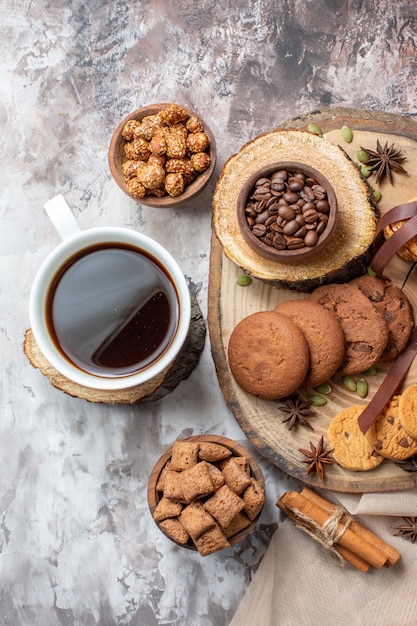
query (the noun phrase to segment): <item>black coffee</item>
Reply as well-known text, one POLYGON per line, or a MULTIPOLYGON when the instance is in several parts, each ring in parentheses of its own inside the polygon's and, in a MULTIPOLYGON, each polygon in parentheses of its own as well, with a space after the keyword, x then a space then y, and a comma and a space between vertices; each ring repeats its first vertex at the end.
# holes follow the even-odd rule
POLYGON ((46 311, 49 330, 56 345, 64 356, 81 369, 92 374, 109 377, 114 377, 131 374, 151 364, 169 347, 177 328, 179 312, 177 293, 170 279, 157 261, 132 246, 115 243, 88 247, 69 260, 56 276, 49 292, 46 311))

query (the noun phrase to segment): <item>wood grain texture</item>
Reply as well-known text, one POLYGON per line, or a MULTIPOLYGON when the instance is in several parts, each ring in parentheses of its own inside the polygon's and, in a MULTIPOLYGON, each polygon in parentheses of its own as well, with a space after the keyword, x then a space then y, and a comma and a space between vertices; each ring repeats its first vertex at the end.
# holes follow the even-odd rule
MULTIPOLYGON (((229 337, 236 324, 249 314, 259 310, 269 310, 284 300, 306 298, 305 294, 277 288, 255 278, 248 287, 238 287, 235 280, 242 271, 225 256, 217 238, 213 233, 212 239, 209 293, 209 326, 213 356, 219 380, 226 402, 246 435, 255 447, 272 462, 292 476, 312 486, 343 492, 375 492, 412 488, 416 483, 416 476, 404 472, 388 460, 370 472, 349 472, 336 465, 327 466, 323 484, 315 474, 306 477, 304 460, 297 448, 307 448, 310 440, 316 443, 322 434, 326 437, 327 428, 333 416, 345 406, 362 403, 359 397, 346 389, 337 374, 331 381, 332 391, 324 407, 316 407, 317 415, 311 421, 314 432, 299 427, 289 432, 282 422, 283 414, 278 408, 281 402, 264 401, 249 395, 237 386, 229 369, 226 354, 229 337)), ((405 166, 409 172, 407 176, 396 176, 394 185, 381 183, 382 198, 379 206, 382 214, 399 202, 405 202, 412 197, 417 184, 417 124, 412 120, 400 116, 345 109, 319 111, 288 122, 283 126, 304 128, 312 120, 320 124, 327 139, 335 143, 342 142, 340 128, 347 122, 354 132, 354 142, 343 146, 353 157, 360 145, 370 147, 375 144, 377 138, 395 142, 407 156, 405 166)), ((397 256, 387 266, 386 275, 401 288, 411 265, 397 256)), ((376 377, 367 377, 370 391, 365 403, 370 400, 389 370, 390 364, 380 364, 376 377)), ((412 273, 403 289, 417 314, 417 277, 412 273)), ((417 363, 413 363, 403 383, 403 388, 415 381, 417 376, 417 363)), ((302 390, 307 398, 309 392, 302 390)))

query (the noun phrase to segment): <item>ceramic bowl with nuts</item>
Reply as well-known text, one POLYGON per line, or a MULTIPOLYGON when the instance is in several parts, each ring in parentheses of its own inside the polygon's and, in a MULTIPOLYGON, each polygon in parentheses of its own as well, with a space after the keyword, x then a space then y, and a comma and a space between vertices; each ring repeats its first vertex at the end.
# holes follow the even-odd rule
POLYGON ((122 120, 112 135, 108 155, 110 171, 117 184, 129 196, 142 204, 157 208, 173 208, 187 203, 201 193, 208 183, 214 170, 216 159, 216 148, 215 139, 207 124, 196 113, 181 105, 173 103, 150 104, 135 111, 122 120))
POLYGON ((203 557, 229 547, 244 538, 254 527, 260 516, 264 503, 264 480, 261 470, 252 455, 244 448, 234 441, 218 435, 205 434, 191 437, 184 440, 176 440, 170 448, 160 457, 151 474, 148 485, 148 501, 151 514, 158 527, 169 539, 182 547, 199 552, 203 557))
POLYGON ((240 230, 246 242, 254 252, 269 260, 284 263, 293 263, 302 262, 318 255, 330 242, 334 233, 337 216, 337 200, 334 190, 324 175, 306 164, 295 162, 278 162, 267 165, 251 175, 242 187, 237 200, 237 217, 240 230))

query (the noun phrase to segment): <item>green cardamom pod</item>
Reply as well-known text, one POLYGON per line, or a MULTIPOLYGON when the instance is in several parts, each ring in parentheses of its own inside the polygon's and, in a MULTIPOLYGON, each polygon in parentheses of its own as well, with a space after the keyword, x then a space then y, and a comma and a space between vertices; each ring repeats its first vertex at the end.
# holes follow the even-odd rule
POLYGON ((322 130, 315 124, 312 123, 308 125, 308 129, 307 130, 311 133, 315 134, 321 137, 323 136, 322 130))
POLYGON ((346 125, 342 127, 341 132, 343 138, 347 143, 351 143, 353 138, 353 134, 351 128, 346 125))
POLYGON ((246 286, 250 284, 251 284, 252 280, 250 276, 244 274, 239 276, 236 279, 236 283, 240 286, 246 286))
POLYGON ((357 157, 360 162, 362 163, 366 163, 369 161, 370 157, 369 153, 362 149, 360 149, 357 153, 357 157))
POLYGON ((357 392, 359 396, 359 397, 364 398, 367 396, 368 392, 368 384, 366 380, 364 379, 359 379, 357 383, 357 392))
POLYGON ((311 405, 316 406, 323 406, 327 404, 327 400, 324 396, 320 395, 311 395, 309 399, 311 405))
POLYGON ((316 391, 320 394, 327 395, 331 393, 332 389, 329 383, 324 383, 313 389, 316 391))
POLYGON ((342 379, 343 385, 350 391, 356 391, 357 389, 357 384, 354 378, 350 377, 352 376, 345 375, 342 379))
POLYGON ((360 169, 361 174, 364 178, 368 178, 371 175, 372 171, 371 167, 367 166, 368 165, 363 165, 360 169))

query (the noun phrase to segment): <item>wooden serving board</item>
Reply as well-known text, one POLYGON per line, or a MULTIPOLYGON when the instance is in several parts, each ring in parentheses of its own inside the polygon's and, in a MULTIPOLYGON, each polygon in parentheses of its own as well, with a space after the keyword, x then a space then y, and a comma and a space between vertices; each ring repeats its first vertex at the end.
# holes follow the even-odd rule
MULTIPOLYGON (((376 469, 365 472, 351 472, 337 465, 326 465, 323 483, 316 474, 306 475, 306 465, 298 448, 308 448, 311 440, 315 445, 323 434, 325 439, 329 422, 339 411, 350 405, 366 404, 372 398, 390 368, 389 364, 377 365, 377 376, 368 376, 369 393, 365 401, 345 388, 338 375, 330 381, 332 391, 324 407, 314 407, 317 414, 310 420, 315 432, 299 425, 289 431, 282 421, 284 413, 277 408, 284 403, 262 400, 244 392, 236 383, 228 367, 227 348, 230 334, 241 319, 254 312, 271 309, 284 300, 305 298, 309 295, 278 288, 255 278, 247 287, 237 286, 236 279, 243 271, 225 257, 217 237, 212 234, 208 308, 208 318, 212 352, 220 385, 226 402, 248 439, 267 459, 290 475, 311 486, 342 492, 364 493, 409 489, 417 484, 417 473, 406 472, 387 459, 376 469)), ((280 127, 306 130, 309 123, 315 123, 321 128, 326 139, 341 146, 356 161, 356 154, 361 146, 375 150, 376 141, 393 143, 403 151, 407 159, 403 164, 408 174, 394 174, 394 186, 387 181, 376 184, 374 175, 369 178, 369 183, 383 194, 379 206, 381 214, 401 203, 406 202, 417 195, 417 124, 413 119, 394 114, 338 108, 325 109, 289 121, 280 127), (340 129, 346 124, 353 130, 354 138, 350 145, 343 141, 340 129)), ((411 302, 417 322, 417 269, 405 280, 412 265, 396 256, 386 268, 385 275, 404 291, 411 302)), ((403 388, 417 381, 417 360, 415 360, 403 382, 403 388)), ((309 398, 309 391, 301 390, 304 397, 309 398)))

